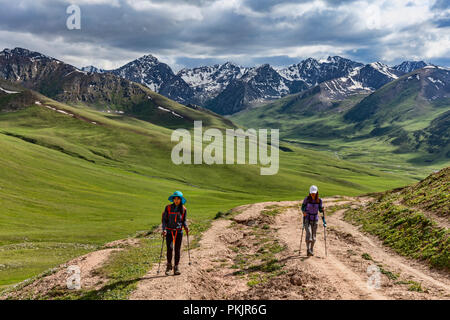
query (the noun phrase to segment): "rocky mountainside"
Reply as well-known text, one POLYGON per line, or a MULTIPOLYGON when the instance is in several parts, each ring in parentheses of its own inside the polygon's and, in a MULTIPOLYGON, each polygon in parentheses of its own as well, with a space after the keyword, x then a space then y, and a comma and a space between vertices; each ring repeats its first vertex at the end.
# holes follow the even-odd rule
POLYGON ((291 80, 301 80, 305 82, 310 86, 313 86, 325 81, 346 76, 354 69, 358 67, 363 67, 362 63, 357 62, 337 56, 332 57, 330 56, 325 60, 321 61, 311 58, 304 60, 297 64, 284 69, 279 69, 278 72, 285 78, 291 80))
POLYGON ((211 66, 206 66, 190 69, 186 68, 179 71, 177 75, 181 77, 194 91, 195 98, 195 102, 199 104, 204 104, 205 102, 214 98, 226 89, 232 81, 240 79, 245 74, 248 69, 229 62, 222 64, 218 64, 211 66))
POLYGON ((94 66, 90 65, 90 66, 83 67, 79 70, 86 72, 91 73, 104 73, 109 71, 107 70, 98 68, 94 66))
POLYGON ((108 71, 111 73, 134 82, 135 82, 145 85, 153 91, 157 92, 171 99, 184 104, 191 102, 193 102, 194 94, 194 90, 179 76, 174 74, 172 70, 168 65, 158 61, 158 59, 151 55, 146 55, 117 69, 108 71))
POLYGON ((297 93, 307 89, 318 83, 346 75, 352 70, 362 64, 336 56, 321 62, 311 58, 307 59, 296 65, 283 69, 276 69, 267 64, 258 67, 245 69, 245 73, 228 88, 211 100, 206 103, 206 107, 220 114, 228 114, 238 112, 251 106, 268 101, 278 99, 287 95, 297 93))
POLYGON ((428 65, 430 65, 429 64, 423 61, 405 61, 400 64, 393 67, 393 69, 404 72, 404 73, 408 73, 418 69, 420 69, 428 65))
POLYGON ((232 114, 240 111, 248 107, 257 103, 261 103, 265 101, 278 99, 286 95, 304 90, 308 88, 307 84, 301 80, 288 80, 280 75, 277 71, 267 64, 258 67, 248 69, 244 75, 238 79, 232 80, 225 90, 221 92, 218 96, 206 103, 206 107, 219 114, 232 114))
POLYGON ((73 105, 84 104, 106 112, 122 112, 156 124, 173 127, 193 126, 193 119, 203 119, 205 124, 215 122, 220 125, 224 123, 233 126, 230 122, 202 108, 193 109, 186 107, 152 91, 147 87, 140 84, 115 75, 111 72, 101 73, 81 71, 75 67, 53 58, 21 48, 16 48, 12 50, 6 49, 0 53, 0 78, 38 92, 48 97, 61 102, 69 103, 73 105))
POLYGON ((367 65, 355 67, 354 69, 350 70, 348 74, 342 77, 337 78, 322 82, 320 85, 322 93, 328 98, 335 100, 341 100, 351 95, 358 94, 368 94, 380 88, 384 85, 396 79, 405 73, 389 67, 386 65, 379 62, 375 62, 367 65))

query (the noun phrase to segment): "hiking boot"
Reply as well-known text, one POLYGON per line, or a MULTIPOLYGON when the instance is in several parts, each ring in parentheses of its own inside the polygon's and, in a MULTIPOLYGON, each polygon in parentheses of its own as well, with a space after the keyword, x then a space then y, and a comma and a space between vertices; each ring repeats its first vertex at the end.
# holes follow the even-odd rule
POLYGON ((170 275, 170 271, 172 271, 172 265, 168 264, 166 268, 165 274, 168 275, 170 275))
POLYGON ((311 248, 310 251, 310 255, 313 256, 314 256, 313 248, 311 248))
POLYGON ((178 266, 176 265, 174 268, 174 275, 180 275, 181 273, 179 270, 178 266))
POLYGON ((308 248, 307 253, 308 258, 309 256, 313 256, 313 254, 311 250, 309 249, 308 248))

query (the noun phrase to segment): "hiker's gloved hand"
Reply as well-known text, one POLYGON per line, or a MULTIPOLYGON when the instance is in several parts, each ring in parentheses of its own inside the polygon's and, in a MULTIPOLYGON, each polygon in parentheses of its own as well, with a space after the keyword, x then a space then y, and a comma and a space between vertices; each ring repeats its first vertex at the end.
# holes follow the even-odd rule
POLYGON ((324 216, 323 218, 322 216, 323 226, 326 227, 327 227, 326 221, 324 216))
POLYGON ((162 236, 164 236, 164 238, 167 234, 166 230, 163 230, 162 232, 162 236))
POLYGON ((184 229, 187 235, 189 233, 189 229, 186 227, 184 227, 184 229))

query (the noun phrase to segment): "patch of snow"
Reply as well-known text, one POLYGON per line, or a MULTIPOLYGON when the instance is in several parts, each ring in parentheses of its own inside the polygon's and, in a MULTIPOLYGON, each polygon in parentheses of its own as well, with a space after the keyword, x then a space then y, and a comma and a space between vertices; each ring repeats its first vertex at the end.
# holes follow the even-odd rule
POLYGON ((45 107, 52 110, 63 114, 68 115, 72 117, 74 117, 74 115, 67 112, 63 110, 60 110, 56 108, 46 105, 43 106, 45 107))
POLYGON ((172 114, 175 116, 182 118, 184 117, 180 115, 171 110, 165 108, 160 106, 158 106, 158 109, 162 110, 162 111, 171 113, 172 114))
POLYGON ((86 75, 88 74, 87 72, 76 69, 68 73, 63 77, 65 77, 75 72, 81 73, 86 75))
POLYGON ((160 106, 158 106, 158 110, 159 109, 166 112, 171 112, 171 110, 164 108, 160 106))
POLYGON ((379 62, 373 62, 375 63, 370 63, 371 68, 372 67, 381 73, 382 73, 392 78, 396 79, 399 77, 389 71, 390 68, 386 65, 379 62))
POLYGON ((0 90, 8 94, 16 94, 21 92, 11 91, 7 90, 2 88, 1 86, 0 89, 0 90))
POLYGON ((41 105, 41 102, 39 101, 35 101, 36 106, 37 105, 41 105))
POLYGON ((445 85, 441 80, 432 78, 433 77, 427 77, 427 79, 431 81, 431 82, 435 84, 435 83, 439 83, 443 85, 445 85))

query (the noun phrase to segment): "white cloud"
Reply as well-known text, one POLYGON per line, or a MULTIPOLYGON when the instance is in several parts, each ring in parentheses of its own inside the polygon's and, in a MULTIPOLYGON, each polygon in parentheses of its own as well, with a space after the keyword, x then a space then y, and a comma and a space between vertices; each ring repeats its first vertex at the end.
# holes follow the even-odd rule
POLYGON ((127 4, 137 11, 148 11, 153 13, 151 14, 160 14, 165 16, 169 16, 177 21, 196 20, 200 21, 203 20, 202 8, 193 5, 185 4, 176 4, 168 2, 166 3, 159 3, 153 2, 149 0, 126 0, 127 4))
POLYGON ((315 1, 296 4, 292 3, 288 3, 275 5, 269 15, 278 18, 298 18, 310 13, 315 12, 319 12, 327 8, 326 4, 322 1, 315 0, 315 1))

